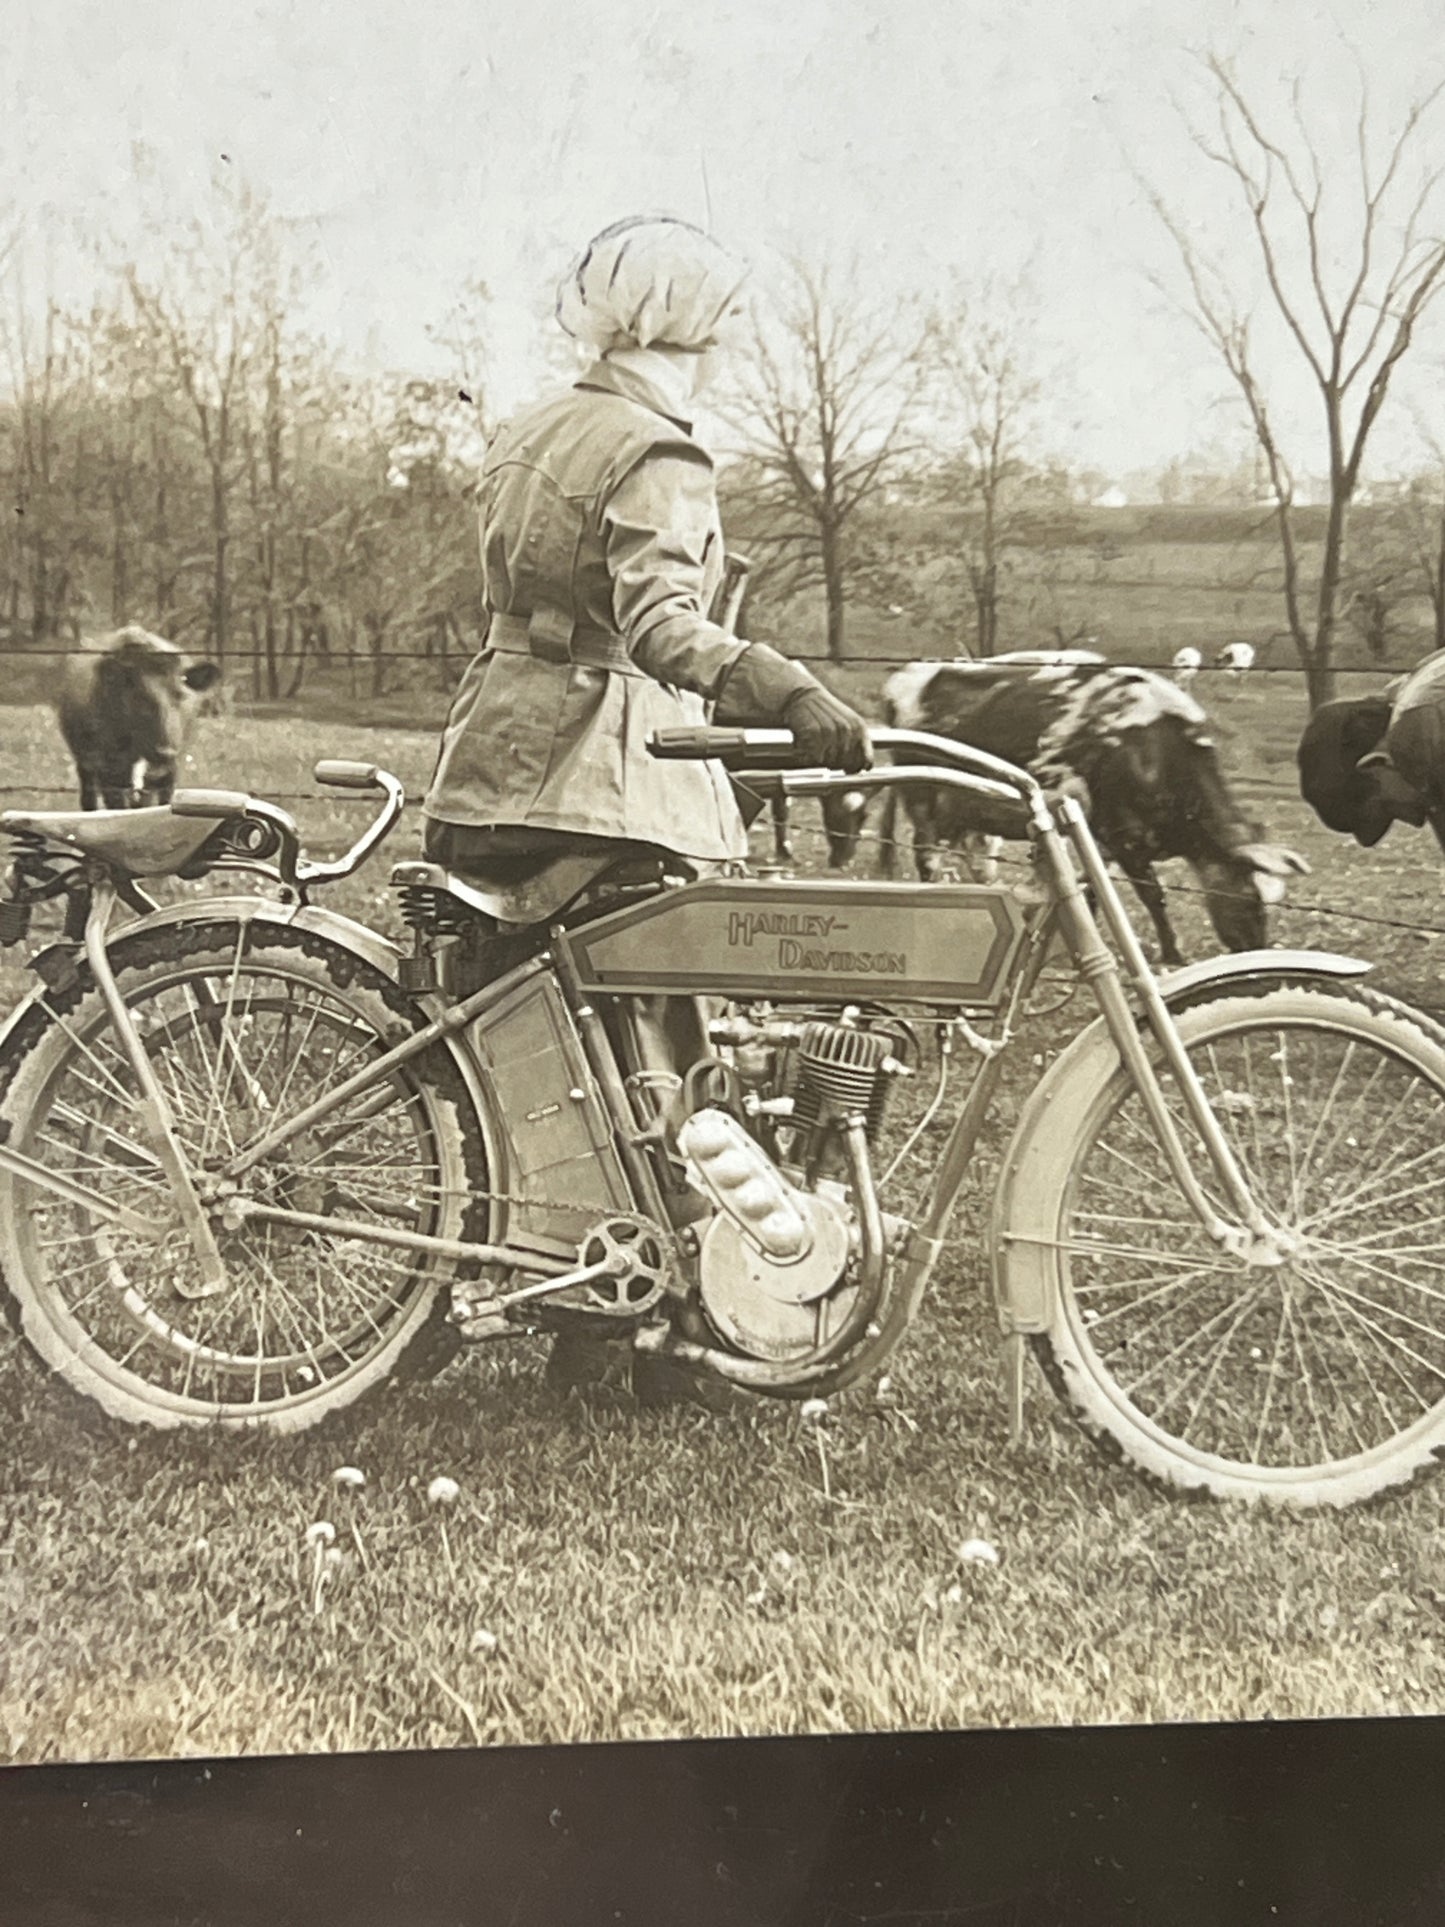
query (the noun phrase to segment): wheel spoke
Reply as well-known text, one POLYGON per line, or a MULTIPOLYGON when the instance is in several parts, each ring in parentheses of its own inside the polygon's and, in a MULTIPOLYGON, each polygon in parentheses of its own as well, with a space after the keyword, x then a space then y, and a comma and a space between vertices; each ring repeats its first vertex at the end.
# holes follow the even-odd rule
MULTIPOLYGON (((1215 1249, 1192 1212, 1179 1210, 1179 1193, 1141 1101, 1121 1072, 1082 1130, 1056 1245, 1061 1290, 1076 1309, 1050 1331, 1050 1345, 1074 1363, 1065 1385, 1093 1423, 1151 1465, 1178 1464, 1180 1475, 1285 1498, 1355 1479, 1362 1492, 1427 1466, 1445 1435, 1445 1048, 1365 993, 1320 988, 1243 995, 1226 991, 1182 1020, 1187 1049, 1250 1192, 1287 1241, 1282 1252, 1260 1244, 1236 1256, 1215 1249)), ((1213 1205, 1204 1159, 1180 1106, 1175 1083, 1163 1083, 1213 1205)))
MULTIPOLYGON (((168 1229, 159 1241, 133 1236, 0 1173, 0 1187, 30 1202, 14 1216, 21 1260, 9 1264, 55 1334, 48 1360, 86 1391, 101 1382, 159 1416, 268 1421, 274 1411, 352 1397, 347 1385, 373 1382, 430 1316, 453 1263, 426 1252, 393 1252, 277 1219, 215 1224, 226 1280, 219 1292, 195 1296, 203 1274, 159 1161, 138 1121, 143 1112, 97 996, 41 1033, 47 1068, 11 1124, 10 1143, 50 1171, 95 1189, 98 1200, 141 1208, 168 1229)), ((172 1113, 182 1154, 203 1174, 207 1159, 229 1156, 390 1049, 396 1022, 380 991, 357 988, 352 958, 334 981, 312 951, 271 961, 245 930, 230 937, 223 955, 151 968, 139 986, 121 970, 121 992, 172 1113)), ((256 1166, 248 1195, 281 1211, 345 1215, 382 1233, 395 1226, 456 1238, 471 1189, 465 1178, 453 1105, 437 1101, 406 1066, 256 1166)))

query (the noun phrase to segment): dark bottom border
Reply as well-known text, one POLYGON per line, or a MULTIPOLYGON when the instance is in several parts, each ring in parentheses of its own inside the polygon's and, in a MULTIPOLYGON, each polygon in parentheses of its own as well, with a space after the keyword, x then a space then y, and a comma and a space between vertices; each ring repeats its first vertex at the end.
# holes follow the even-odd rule
POLYGON ((29 1769, 0 1774, 0 1921, 6 1927, 254 1927, 290 1921, 351 1927, 589 1927, 610 1922, 908 1927, 1066 1927, 1092 1920, 1132 1927, 1232 1927, 1253 1922, 1341 1923, 1341 1927, 1437 1927, 1445 1918, 1445 1719, 687 1743, 29 1769))

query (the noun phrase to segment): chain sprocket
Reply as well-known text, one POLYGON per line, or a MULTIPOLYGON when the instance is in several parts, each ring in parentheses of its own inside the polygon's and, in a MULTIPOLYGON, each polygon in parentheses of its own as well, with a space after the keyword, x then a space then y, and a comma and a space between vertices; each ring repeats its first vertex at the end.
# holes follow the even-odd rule
POLYGON ((589 1312, 631 1319, 645 1313, 658 1303, 665 1292, 671 1260, 669 1235, 645 1215, 615 1214, 593 1227, 579 1244, 579 1266, 585 1268, 602 1265, 607 1267, 582 1285, 589 1312))

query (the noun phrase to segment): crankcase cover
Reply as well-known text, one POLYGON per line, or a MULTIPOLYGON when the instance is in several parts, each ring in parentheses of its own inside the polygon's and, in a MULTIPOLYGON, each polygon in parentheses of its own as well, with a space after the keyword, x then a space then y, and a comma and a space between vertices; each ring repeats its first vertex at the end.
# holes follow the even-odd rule
POLYGON ((838 1330, 856 1297, 856 1286, 839 1285, 847 1263, 851 1241, 844 1207, 825 1196, 810 1192, 801 1199, 812 1221, 813 1237, 808 1257, 785 1264, 773 1262, 751 1242, 728 1216, 718 1215, 704 1235, 699 1264, 699 1289, 704 1311, 720 1335, 747 1356, 782 1362, 804 1357, 838 1330))

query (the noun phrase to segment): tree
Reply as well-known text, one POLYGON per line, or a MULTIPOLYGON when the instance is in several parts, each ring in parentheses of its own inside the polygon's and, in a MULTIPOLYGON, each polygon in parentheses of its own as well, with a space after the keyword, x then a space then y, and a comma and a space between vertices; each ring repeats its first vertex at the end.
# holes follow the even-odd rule
POLYGON ((186 429, 204 471, 209 518, 206 566, 210 583, 205 628, 207 646, 223 661, 234 636, 237 523, 247 479, 248 433, 253 427, 256 400, 274 374, 297 269, 284 261, 281 234, 264 198, 223 172, 214 182, 218 217, 213 223, 192 222, 173 235, 160 271, 152 275, 129 263, 123 273, 135 322, 177 426, 186 429))
POLYGON ((1029 452, 1036 430, 1036 411, 1043 389, 1026 290, 986 288, 972 301, 960 295, 931 314, 927 326, 927 358, 944 422, 960 441, 959 453, 939 469, 935 480, 957 514, 961 530, 959 550, 974 608, 976 655, 992 656, 999 648, 1001 602, 1012 551, 1028 540, 1029 500, 1037 474, 1029 452))
POLYGON ((1405 478, 1386 491, 1375 491, 1370 506, 1358 512, 1344 584, 1346 614, 1375 661, 1389 660, 1396 642, 1404 642, 1414 655, 1445 648, 1445 449, 1427 434, 1433 464, 1405 478), (1423 635, 1420 605, 1429 611, 1423 635))
POLYGON ((910 428, 922 387, 921 330, 865 310, 824 268, 797 259, 788 264, 786 293, 776 316, 759 320, 731 390, 718 407, 740 436, 742 460, 728 491, 741 510, 738 531, 786 595, 822 588, 826 610, 826 646, 830 659, 843 659, 848 585, 870 561, 861 528, 865 507, 882 497, 911 447, 910 428))
POLYGON ((1214 90, 1214 132, 1190 129, 1195 146, 1222 172, 1243 210, 1250 250, 1273 308, 1321 404, 1327 452, 1328 498, 1314 603, 1310 606, 1295 512, 1296 472, 1284 447, 1261 369, 1252 317, 1236 276, 1209 255, 1159 191, 1148 189, 1153 206, 1175 243, 1187 285, 1186 309, 1236 383, 1261 452, 1281 548, 1286 623, 1303 667, 1312 709, 1335 693, 1334 659, 1350 514, 1369 437, 1387 399, 1391 382, 1445 276, 1445 241, 1421 231, 1445 168, 1429 166, 1408 182, 1423 123, 1441 87, 1410 106, 1380 161, 1372 158, 1368 103, 1362 91, 1354 132, 1352 209, 1342 222, 1333 220, 1321 150, 1306 127, 1298 82, 1292 95, 1293 127, 1284 135, 1267 128, 1227 62, 1212 56, 1205 63, 1214 90))

